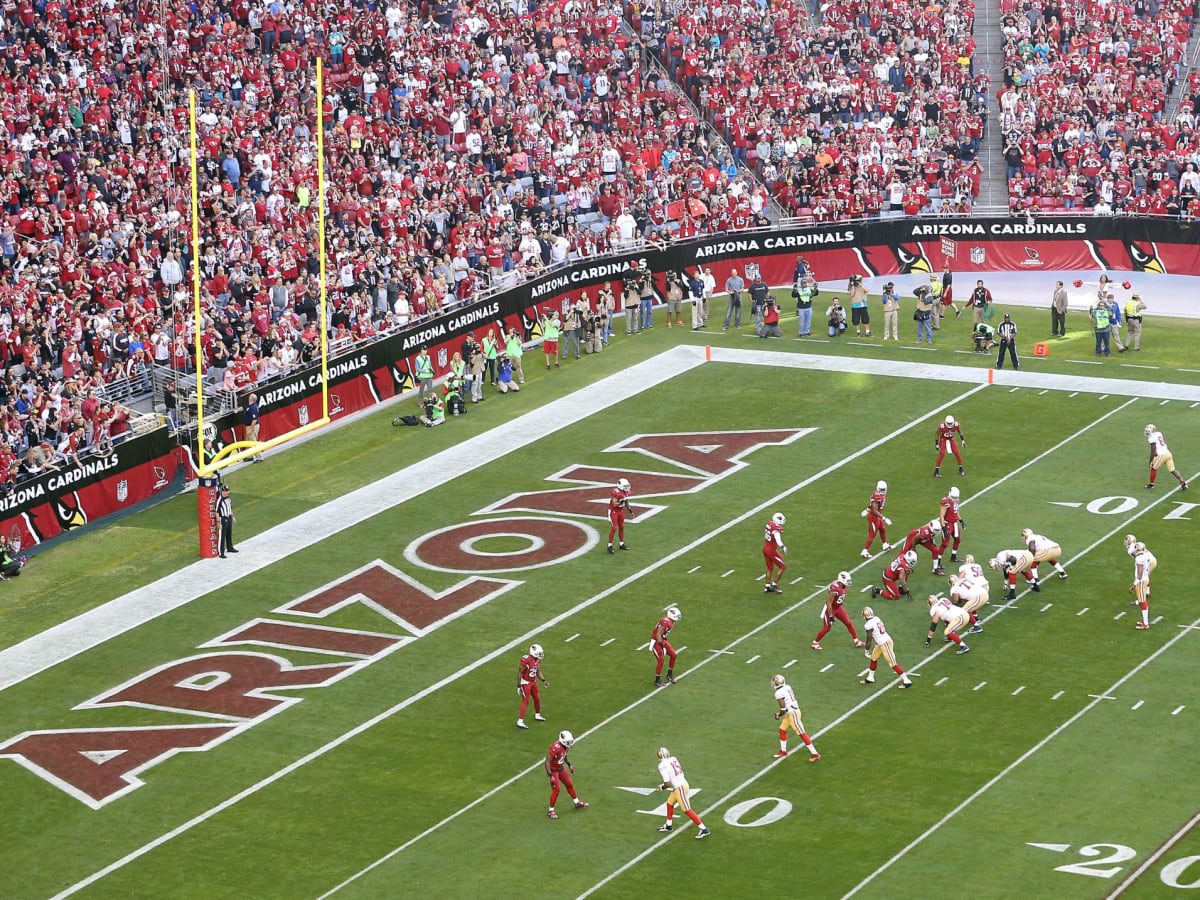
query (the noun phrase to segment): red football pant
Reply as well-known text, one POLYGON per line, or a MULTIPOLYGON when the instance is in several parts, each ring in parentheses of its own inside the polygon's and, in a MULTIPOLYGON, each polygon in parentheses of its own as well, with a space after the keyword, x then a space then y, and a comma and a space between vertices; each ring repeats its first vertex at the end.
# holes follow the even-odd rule
POLYGON ((948 530, 944 532, 944 536, 937 555, 941 556, 952 542, 954 552, 956 553, 960 546, 961 540, 961 532, 956 522, 948 526, 948 530))
POLYGON ((940 467, 948 447, 960 467, 964 464, 955 439, 950 439, 952 440, 940 442, 939 453, 935 466, 940 467))
POLYGON ((899 586, 897 580, 888 579, 885 575, 882 579, 882 596, 887 599, 899 599, 901 595, 899 590, 899 586))
POLYGON ((673 669, 676 661, 676 653, 669 641, 664 641, 658 644, 652 644, 652 651, 657 660, 656 674, 661 675, 663 667, 664 661, 667 661, 669 669, 673 669))
POLYGON ((519 718, 524 718, 531 697, 534 704, 535 713, 540 713, 540 693, 538 683, 530 683, 521 686, 523 697, 521 702, 519 718))
POLYGON ((553 808, 559 795, 560 789, 560 785, 565 786, 569 796, 574 800, 578 800, 577 795, 570 776, 567 772, 563 771, 550 773, 551 793, 549 806, 553 808))
POLYGON ((853 640, 858 640, 857 634, 853 624, 843 607, 835 607, 832 619, 827 616, 823 619, 823 626, 815 641, 820 642, 828 633, 831 630, 834 618, 842 622, 848 630, 853 640))
POLYGON ((614 534, 618 534, 620 542, 624 543, 624 529, 625 517, 623 512, 610 512, 610 521, 611 525, 607 543, 612 543, 614 534))
POLYGON ((867 518, 868 526, 868 536, 863 548, 869 550, 877 534, 883 543, 887 543, 886 529, 886 525, 883 519, 869 514, 867 518))
MULTIPOLYGON (((1012 572, 1008 574, 1008 581, 1011 587, 1015 587, 1017 580, 1017 572, 1012 572)), ((1021 573, 1027 582, 1033 582, 1034 577, 1029 570, 1026 570, 1021 573)))
POLYGON ((764 548, 763 553, 766 566, 767 581, 772 581, 774 571, 777 567, 780 578, 786 569, 786 564, 780 554, 772 548, 764 548))
MULTIPOLYGON (((877 659, 871 659, 869 665, 870 672, 875 672, 877 667, 877 659)), ((891 668, 899 675, 905 674, 903 668, 897 664, 891 668)))
MULTIPOLYGON (((683 811, 697 826, 702 826, 703 824, 698 814, 689 808, 683 811)), ((674 814, 674 807, 668 805, 666 815, 668 824, 672 821, 674 814)))

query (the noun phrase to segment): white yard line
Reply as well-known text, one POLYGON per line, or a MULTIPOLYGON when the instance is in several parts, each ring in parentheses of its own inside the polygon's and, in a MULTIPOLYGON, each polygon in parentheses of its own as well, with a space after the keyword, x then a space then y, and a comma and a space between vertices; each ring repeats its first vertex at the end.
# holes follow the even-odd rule
POLYGON ((1137 867, 1109 893, 1105 895, 1104 900, 1111 900, 1118 897, 1165 854, 1193 829, 1200 821, 1200 812, 1198 812, 1182 826, 1152 854, 1137 867))
MULTIPOLYGON (((845 897, 851 896, 940 827, 962 808, 1034 751, 1030 751, 1014 763, 971 798, 912 843, 848 893, 845 897)), ((583 900, 643 860, 681 832, 677 829, 631 859, 580 895, 576 900, 583 900)), ((1086 555, 1172 495, 1166 494, 1138 511, 1087 547, 1070 560, 1072 563, 1086 555)), ((812 735, 814 741, 828 732, 889 691, 898 682, 892 681, 865 699, 812 735)), ((756 782, 788 758, 774 760, 700 813, 704 817, 756 782)), ((1174 637, 1109 689, 1114 690, 1169 647, 1188 631, 1179 631, 1174 637)), ((953 645, 945 644, 907 669, 910 674, 937 658, 953 645)), ((1099 701, 1095 700, 1057 730, 1055 735, 1099 701)), ((987 622, 1000 613, 1002 609, 997 609, 981 620, 987 622)), ((1041 743, 1047 743, 1053 734, 1041 743)), ((1020 596, 1029 593, 1027 588, 1020 596)))
MULTIPOLYGON (((621 590, 642 577, 672 562, 723 533, 758 515, 806 487, 893 440, 900 435, 953 407, 985 388, 987 384, 979 384, 928 412, 779 493, 770 499, 723 524, 593 596, 421 690, 213 807, 163 834, 64 890, 57 897, 70 896, 254 794, 438 690, 512 650, 570 617, 621 590)), ((435 824, 335 887, 324 896, 334 893, 461 815, 543 764, 540 758, 536 763, 435 824)), ((820 589, 808 597, 785 609, 729 645, 725 651, 778 620, 821 593, 820 589)), ((647 694, 578 737, 586 736, 654 696, 658 693, 647 694)), ((679 677, 685 677, 718 656, 714 655, 702 660, 679 677)))

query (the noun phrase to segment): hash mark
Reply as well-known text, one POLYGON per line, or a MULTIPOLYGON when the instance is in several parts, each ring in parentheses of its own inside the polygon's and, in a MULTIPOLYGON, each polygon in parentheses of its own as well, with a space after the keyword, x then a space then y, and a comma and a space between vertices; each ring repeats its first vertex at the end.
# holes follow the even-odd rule
POLYGON ((652 646, 652 642, 647 641, 645 644, 641 644, 636 648, 635 652, 640 652, 648 649, 652 646))
POLYGON ((765 573, 760 575, 756 578, 756 581, 763 581, 766 577, 765 573))
POLYGON ((1144 700, 1140 700, 1131 707, 1131 711, 1140 708, 1144 704, 1144 700))
POLYGON ((1010 393, 1015 392, 1019 390, 1019 387, 1015 387, 1009 390, 1010 393))
POLYGON ((1162 401, 1161 400, 1160 406, 1165 405, 1171 401, 1167 399, 1162 401))
POLYGON ((1171 715, 1174 716, 1180 713, 1185 707, 1184 705, 1179 705, 1176 709, 1172 711, 1171 715))
POLYGON ((615 638, 611 638, 601 644, 600 646, 603 647, 607 646, 615 641, 615 638))
POLYGON ((760 658, 761 654, 756 654, 747 660, 745 664, 750 664, 754 662, 760 658))
POLYGON ((1045 394, 1048 393, 1048 389, 1046 390, 1044 390, 1040 391, 1038 395, 1040 396, 1045 394))
POLYGON ((1085 607, 1079 611, 1076 615, 1078 616, 1082 616, 1084 614, 1089 611, 1089 607, 1085 607))
POLYGON ((785 664, 784 664, 783 668, 789 668, 793 665, 799 660, 796 659, 792 659, 792 660, 785 664))
POLYGON ((794 585, 803 580, 804 576, 800 576, 790 582, 790 584, 794 585))
POLYGON ((1053 700, 1056 700, 1060 698, 1065 692, 1060 690, 1050 698, 1053 700))
POLYGON ((686 650, 688 645, 684 645, 676 650, 676 653, 680 653, 686 650))
POLYGON ((869 668, 861 671, 858 675, 860 677, 866 676, 870 671, 870 669, 869 668))
POLYGON ((873 587, 872 585, 868 584, 869 585, 865 585, 861 590, 860 588, 860 593, 863 593, 869 590, 873 587))
POLYGON ((1053 604, 1052 603, 1048 603, 1039 611, 1044 612, 1053 606, 1053 604))
POLYGON ((984 681, 976 685, 973 689, 973 691, 977 691, 984 687, 987 683, 988 682, 984 681))
POLYGON ((1112 696, 1106 695, 1088 694, 1088 696, 1097 699, 1104 699, 1115 700, 1116 698, 1112 696))
POLYGON ((1113 617, 1114 621, 1119 619, 1123 617, 1126 613, 1128 611, 1122 611, 1113 617))
POLYGON ((1165 616, 1160 615, 1151 621, 1151 624, 1156 624, 1161 621, 1164 617, 1165 616))
POLYGON ((724 573, 721 577, 723 578, 727 577, 732 574, 736 570, 728 570, 728 571, 724 573))
POLYGON ((823 673, 834 667, 835 663, 829 663, 820 670, 820 673, 823 673))
POLYGON ((1195 408, 1200 405, 1200 401, 1196 401, 1198 402, 1191 404, 1192 405, 1188 408, 1195 408))
POLYGON ((1078 395, 1078 391, 1071 393, 1068 398, 1072 398, 1078 395))
POLYGON ((1107 394, 1103 394, 1099 399, 1099 400, 1103 400, 1107 398, 1109 395, 1107 394))
POLYGON ((699 570, 702 566, 698 565, 688 570, 687 574, 691 574, 699 570))
POLYGON ((565 640, 564 642, 570 642, 579 637, 580 635, 581 634, 577 633, 566 639, 565 640))
POLYGON ((1026 686, 1022 685, 1012 692, 1011 696, 1015 696, 1022 692, 1026 686))
POLYGON ((935 683, 935 686, 939 686, 946 682, 948 680, 948 676, 943 676, 940 680, 935 683))

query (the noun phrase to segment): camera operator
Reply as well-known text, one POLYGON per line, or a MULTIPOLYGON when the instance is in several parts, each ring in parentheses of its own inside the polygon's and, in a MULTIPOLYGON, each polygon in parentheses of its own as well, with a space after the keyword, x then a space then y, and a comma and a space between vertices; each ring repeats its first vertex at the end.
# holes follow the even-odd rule
POLYGON ((852 274, 849 279, 847 290, 850 296, 852 322, 856 330, 856 336, 862 336, 861 327, 866 326, 866 336, 871 337, 870 321, 868 299, 868 293, 863 283, 861 275, 852 274))
POLYGON ((637 261, 633 259, 622 276, 623 298, 623 307, 626 318, 626 332, 628 336, 641 331, 638 314, 640 301, 639 292, 640 276, 637 261))
POLYGON ((506 355, 499 357, 498 366, 498 376, 497 389, 499 393, 504 394, 511 392, 520 392, 520 387, 513 378, 513 370, 512 363, 506 355))
POLYGON ((643 267, 640 271, 638 286, 640 313, 640 329, 645 330, 653 328, 652 313, 654 286, 652 276, 648 269, 643 267))
POLYGON ((978 353, 985 353, 996 346, 995 335, 995 329, 986 322, 981 322, 973 328, 972 336, 974 341, 974 351, 978 353))
POLYGON ((927 337, 928 343, 933 344, 932 321, 933 309, 934 305, 927 285, 920 285, 913 291, 917 302, 913 317, 917 324, 918 335, 916 343, 923 343, 927 337))
POLYGON ((811 334, 813 302, 819 292, 816 283, 806 275, 802 275, 795 282, 793 287, 792 296, 797 302, 798 328, 798 337, 805 337, 811 334))
POLYGON ((422 413, 419 417, 421 423, 427 427, 434 427, 445 422, 445 404, 440 396, 436 393, 419 401, 422 413))
POLYGON ((831 304, 827 309, 826 313, 828 322, 828 335, 832 338, 839 337, 844 334, 846 327, 846 316, 844 307, 842 306, 839 298, 834 297, 831 304))
POLYGON ((899 341, 899 331, 898 326, 900 302, 893 282, 887 282, 882 289, 882 299, 884 314, 883 341, 888 340, 890 334, 892 340, 899 341))
POLYGON ((768 294, 762 304, 762 323, 758 329, 758 333, 761 338, 776 337, 782 337, 779 321, 779 308, 774 295, 768 294))

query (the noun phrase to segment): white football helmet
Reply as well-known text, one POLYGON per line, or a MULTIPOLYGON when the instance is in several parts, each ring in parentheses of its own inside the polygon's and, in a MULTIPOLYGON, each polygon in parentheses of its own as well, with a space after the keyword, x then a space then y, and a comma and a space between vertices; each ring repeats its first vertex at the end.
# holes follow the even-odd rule
POLYGON ((670 620, 676 622, 681 619, 681 612, 679 608, 671 605, 666 612, 666 617, 670 620))
POLYGON ((938 596, 934 594, 929 594, 927 600, 928 606, 932 606, 940 600, 938 596))
POLYGON ((928 524, 928 526, 933 532, 938 533, 942 531, 943 527, 940 519, 935 518, 931 520, 928 524))
POLYGON ((964 565, 975 564, 975 559, 972 554, 967 553, 964 558, 964 565))
POLYGON ((1139 554, 1146 551, 1146 544, 1140 541, 1134 544, 1133 550, 1135 554, 1139 554))
POLYGON ((837 580, 845 586, 850 586, 852 582, 851 572, 843 570, 838 573, 837 580))
POLYGON ((564 747, 569 748, 573 745, 575 739, 571 732, 565 730, 559 733, 559 741, 564 747))
POLYGON ((864 620, 868 619, 873 618, 875 614, 873 608, 868 606, 863 608, 861 612, 862 617, 864 620))
POLYGON ((786 679, 780 674, 775 674, 772 679, 772 683, 773 687, 778 688, 783 687, 786 683, 786 679))
POLYGON ((999 559, 995 557, 989 559, 987 563, 988 568, 993 570, 997 569, 1001 567, 1001 563, 999 559))
POLYGON ((631 490, 630 482, 625 478, 620 478, 617 482, 617 487, 619 490, 627 492, 631 490))
POLYGON ((1144 431, 1145 436, 1148 438, 1157 431, 1156 425, 1151 424, 1146 424, 1144 431))
POLYGON ((544 650, 540 644, 535 643, 530 646, 529 651, 529 655, 539 660, 544 659, 544 650))
POLYGON ((660 747, 657 751, 657 757, 662 760, 669 758, 671 754, 668 748, 664 747, 660 747))
POLYGON ((956 486, 952 486, 949 490, 948 497, 953 500, 957 502, 960 498, 960 489, 956 486))
POLYGON ((772 522, 779 527, 783 527, 786 523, 786 517, 782 512, 778 512, 772 515, 772 522))
POLYGON ((949 574, 947 577, 948 584, 953 588, 957 584, 960 579, 958 575, 954 574, 949 574))
POLYGON ((915 566, 918 560, 918 557, 915 551, 909 550, 904 555, 904 561, 911 566, 915 566))
POLYGON ((887 482, 884 480, 877 481, 876 490, 881 493, 887 493, 887 482))
POLYGON ((1124 537, 1124 545, 1127 549, 1138 542, 1136 537, 1132 534, 1129 534, 1124 537))
POLYGON ((955 420, 952 415, 947 415, 944 420, 944 424, 948 427, 952 427, 956 424, 955 420))

